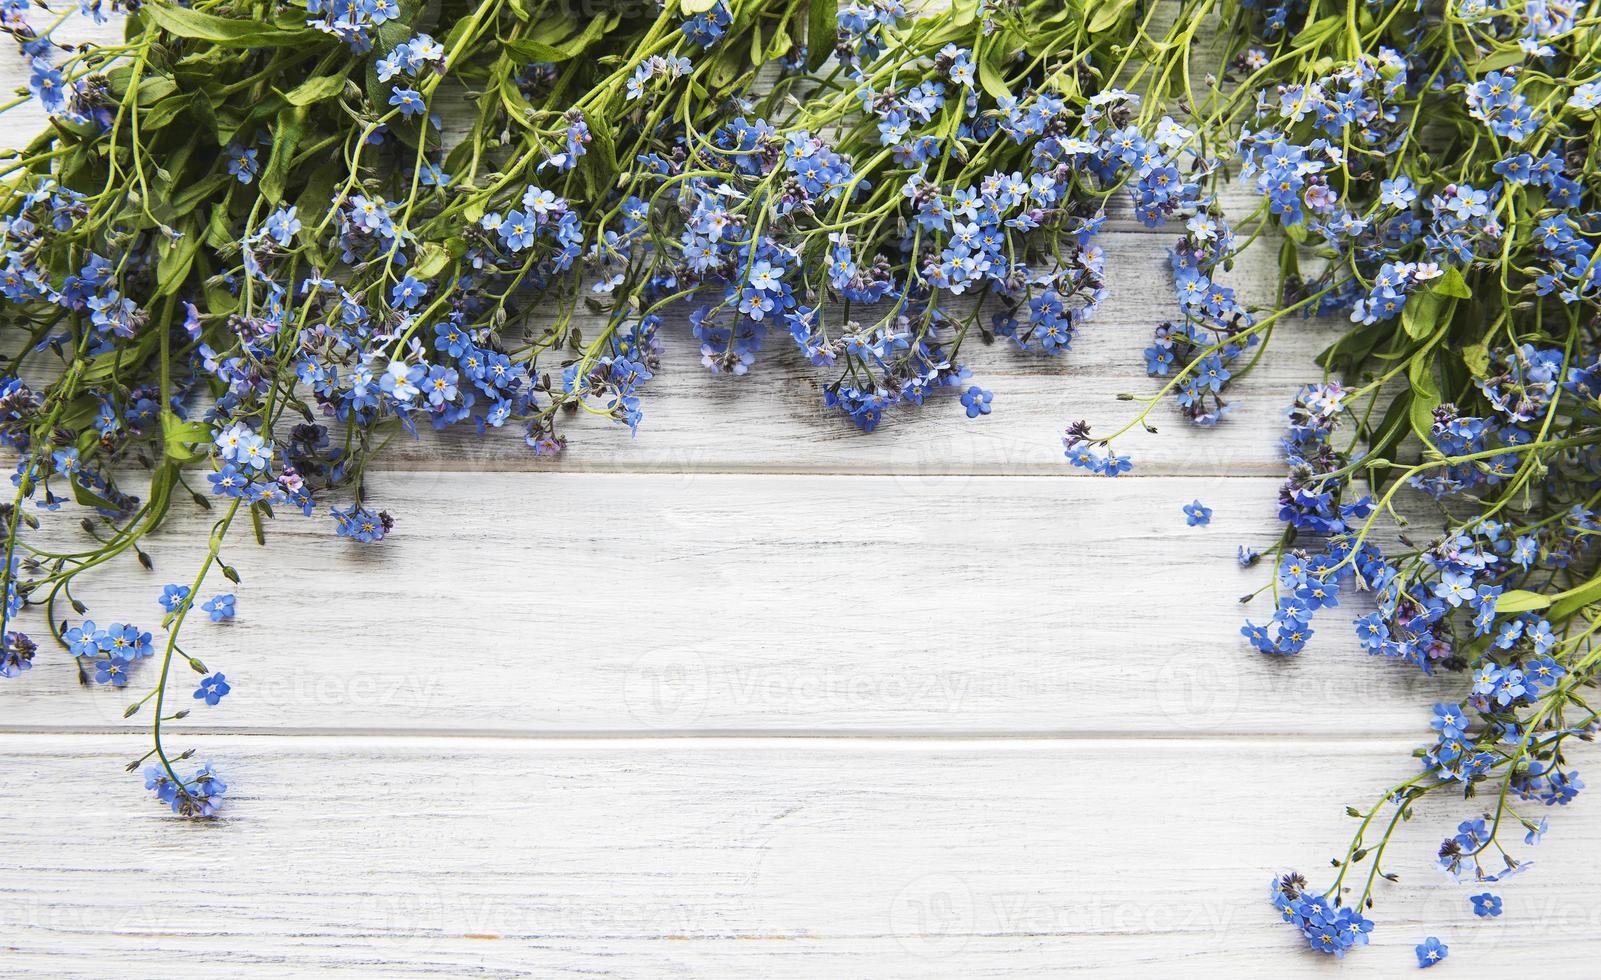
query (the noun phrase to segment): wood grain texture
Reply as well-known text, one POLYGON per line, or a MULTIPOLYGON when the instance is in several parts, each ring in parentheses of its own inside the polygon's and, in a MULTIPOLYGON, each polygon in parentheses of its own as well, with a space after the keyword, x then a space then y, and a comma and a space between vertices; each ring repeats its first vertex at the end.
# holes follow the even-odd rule
MULTIPOLYGON (((1266 570, 1238 568, 1236 546, 1272 542, 1277 480, 1196 477, 1142 480, 892 476, 633 475, 413 472, 380 474, 369 501, 398 515, 396 531, 378 547, 334 539, 329 519, 286 516, 268 524, 269 546, 258 549, 242 526, 223 557, 242 571, 237 622, 186 626, 183 649, 226 673, 236 689, 219 708, 200 707, 185 724, 232 731, 309 730, 536 732, 591 731, 1205 732, 1417 734, 1435 702, 1465 695, 1464 676, 1425 677, 1408 665, 1363 654, 1349 624, 1365 596, 1320 615, 1313 645, 1301 658, 1266 658, 1237 635, 1246 614, 1266 620, 1268 598, 1243 608, 1236 599, 1268 582, 1266 570), (1187 528, 1180 505, 1198 498, 1216 510, 1211 527, 1187 528)), ((149 546, 158 568, 147 573, 132 562, 86 576, 74 591, 97 619, 154 623, 162 583, 192 579, 214 519, 182 501, 170 526, 149 546)), ((121 726, 130 693, 107 688, 78 691, 74 663, 50 650, 26 676, 8 683, 5 728, 87 730, 121 726)), ((64 542, 91 545, 63 511, 64 542)), ((141 691, 153 675, 148 664, 127 691, 141 691)), ((194 678, 185 670, 175 684, 186 699, 194 678)))
MULTIPOLYGON (((602 423, 579 425, 561 461, 535 461, 515 437, 397 440, 372 479, 373 499, 401 522, 388 542, 364 550, 333 539, 326 517, 273 521, 265 551, 240 534, 225 556, 242 570, 237 623, 195 623, 186 646, 234 680, 233 695, 177 725, 173 744, 214 760, 234 785, 224 820, 190 825, 167 816, 120 767, 148 746, 122 718, 125 694, 77 688, 69 663, 48 649, 30 674, 0 683, 0 922, 0 975, 59 978, 169 975, 189 963, 225 975, 621 977, 1391 976, 1414 967, 1411 946, 1432 934, 1452 945, 1452 971, 1528 969, 1556 978, 1596 975, 1601 812, 1585 801, 1556 814, 1532 873, 1500 887, 1508 914, 1485 922, 1430 865, 1437 838, 1474 808, 1440 800, 1404 829, 1388 864, 1404 881, 1382 890, 1374 945, 1338 965, 1307 952, 1266 905, 1266 879, 1286 864, 1319 874, 1351 829, 1342 804, 1365 805, 1411 766, 1431 705, 1463 687, 1359 652, 1347 626, 1361 599, 1324 614, 1308 652, 1293 660, 1265 660, 1239 640, 1240 596, 1266 580, 1233 566, 1235 545, 1273 539, 1281 411, 1341 324, 1286 320, 1261 366, 1235 387, 1237 413, 1216 431, 1189 430, 1166 405, 1150 416, 1162 433, 1125 440, 1136 473, 1116 481, 1083 477, 1061 458, 1059 430, 1080 417, 1109 432, 1151 391, 1139 351, 1174 306, 1163 255, 1176 231, 1138 226, 1119 198, 1104 238, 1112 296, 1067 355, 1054 359, 973 345, 964 352, 996 412, 973 423, 947 398, 865 436, 819 407, 819 375, 776 337, 750 377, 707 375, 682 324, 672 324, 638 438, 602 423), (1186 529, 1178 507, 1197 497, 1217 510, 1211 528, 1186 529)), ((94 617, 155 623, 160 586, 191 575, 207 520, 183 501, 151 547, 157 571, 119 563, 82 584, 94 617)), ((1254 249, 1228 277, 1252 299, 1271 299, 1272 249, 1254 249)), ((44 119, 27 104, 0 119, 0 146, 24 145, 44 119)), ((25 85, 26 59, 2 50, 0 80, 25 85)), ((120 27, 76 22, 71 36, 114 38, 120 27)), ((83 542, 63 513, 50 540, 83 542)), ((1234 185, 1223 198, 1236 215, 1249 195, 1234 185)))
MULTIPOLYGON (((1408 745, 1391 740, 1266 742, 1217 739, 1047 742, 714 740, 705 742, 363 738, 201 738, 200 751, 233 775, 231 816, 212 824, 174 825, 154 803, 131 809, 102 776, 144 743, 130 737, 15 736, 0 751, 0 796, 34 819, 10 822, 0 864, 7 925, 0 966, 9 976, 146 975, 197 957, 223 976, 344 972, 358 975, 920 977, 1084 975, 1276 977, 1324 972, 1265 901, 1270 869, 1296 863, 1322 880, 1323 845, 1350 830, 1340 806, 1379 794, 1408 745)), ((1382 890, 1373 946, 1349 957, 1340 976, 1392 976, 1414 965, 1411 945, 1438 934, 1474 976, 1523 963, 1537 949, 1542 977, 1592 977, 1597 869, 1585 859, 1601 842, 1595 822, 1572 821, 1527 855, 1554 866, 1496 887, 1509 911, 1499 920, 1474 920, 1466 886, 1445 886, 1431 866, 1438 827, 1474 809, 1443 800, 1401 833, 1386 866, 1403 880, 1382 890)))

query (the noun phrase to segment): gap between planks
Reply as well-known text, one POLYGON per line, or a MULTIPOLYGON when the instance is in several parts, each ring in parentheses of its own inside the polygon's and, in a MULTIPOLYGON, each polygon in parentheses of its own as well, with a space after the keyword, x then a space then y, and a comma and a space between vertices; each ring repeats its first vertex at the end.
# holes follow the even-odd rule
MULTIPOLYGON (((533 729, 512 731, 488 728, 368 728, 308 727, 271 728, 256 726, 216 727, 197 730, 167 729, 166 739, 207 738, 369 740, 376 742, 420 741, 466 741, 587 743, 728 742, 812 742, 862 746, 877 743, 935 743, 950 747, 970 743, 1056 744, 1065 742, 1114 744, 1133 743, 1200 745, 1295 741, 1313 744, 1347 745, 1377 743, 1393 749, 1400 745, 1421 745, 1430 740, 1422 716, 1416 740, 1400 734, 1336 733, 1309 730, 1210 732, 1187 735, 1141 730, 1026 731, 992 730, 855 729, 767 730, 762 729, 590 730, 533 729)), ((104 738, 149 736, 149 727, 19 726, 0 723, 0 734, 29 737, 104 738)))

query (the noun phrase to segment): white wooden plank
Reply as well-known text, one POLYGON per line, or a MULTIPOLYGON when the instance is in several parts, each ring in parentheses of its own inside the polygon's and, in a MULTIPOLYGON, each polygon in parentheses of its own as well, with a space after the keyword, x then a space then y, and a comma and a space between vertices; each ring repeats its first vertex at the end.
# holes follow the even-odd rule
MULTIPOLYGON (((642 741, 215 737, 198 744, 232 780, 228 817, 214 824, 183 824, 140 796, 138 776, 106 777, 143 744, 134 738, 21 736, 0 748, 0 813, 8 829, 0 870, 6 926, 0 966, 9 976, 153 975, 194 960, 225 976, 342 971, 363 975, 880 977, 1044 975, 1158 976, 1261 977, 1320 975, 1333 964, 1308 950, 1266 903, 1266 880, 1285 864, 1313 874, 1352 828, 1341 804, 1365 803, 1410 766, 1407 742, 1185 740, 1032 742, 642 741)), ((1591 977, 1601 945, 1594 927, 1601 811, 1579 805, 1552 816, 1553 832, 1539 848, 1512 848, 1545 866, 1493 889, 1506 900, 1502 919, 1476 921, 1466 896, 1484 889, 1450 884, 1431 865, 1439 836, 1478 809, 1460 801, 1431 804, 1401 832, 1385 866, 1403 879, 1381 891, 1372 946, 1348 957, 1340 976, 1391 976, 1415 966, 1411 946, 1437 934, 1473 976, 1538 959, 1542 977, 1591 977)))
MULTIPOLYGON (((1349 623, 1363 600, 1323 613, 1311 648, 1296 660, 1264 658, 1237 635, 1247 611, 1265 620, 1267 599, 1245 610, 1236 598, 1267 583, 1266 570, 1239 570, 1233 556, 1239 543, 1265 544, 1278 534, 1274 479, 1063 480, 977 477, 632 476, 416 472, 374 476, 370 502, 397 515, 395 533, 375 547, 334 539, 329 519, 286 515, 268 525, 268 548, 258 549, 241 526, 223 557, 243 573, 236 623, 193 623, 184 647, 230 677, 235 691, 216 709, 201 707, 187 723, 236 731, 304 730, 633 731, 1297 732, 1311 703, 1349 732, 1419 733, 1434 701, 1462 696, 1462 677, 1423 678, 1414 668, 1360 652, 1349 623), (1211 527, 1187 528, 1180 506, 1198 497, 1216 510, 1211 527)), ((150 545, 157 571, 146 573, 129 559, 75 586, 96 620, 155 624, 162 584, 192 578, 213 519, 181 500, 171 524, 150 545)), ((73 661, 47 648, 27 675, 5 682, 5 727, 66 730, 121 726, 128 692, 78 689, 73 661)), ((88 542, 65 511, 52 516, 67 542, 88 542)))

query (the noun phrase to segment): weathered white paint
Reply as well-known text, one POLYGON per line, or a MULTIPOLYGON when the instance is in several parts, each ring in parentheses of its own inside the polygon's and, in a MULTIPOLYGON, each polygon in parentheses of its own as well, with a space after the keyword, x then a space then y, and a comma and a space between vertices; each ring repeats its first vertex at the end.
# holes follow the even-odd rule
MULTIPOLYGON (((1262 620, 1272 611, 1267 597, 1245 609, 1236 600, 1268 582, 1266 571, 1237 568, 1237 545, 1271 543, 1278 481, 1270 478, 1056 479, 1033 477, 484 473, 415 471, 378 474, 369 499, 397 515, 396 533, 375 548, 333 538, 327 517, 284 516, 269 524, 265 550, 241 527, 223 557, 242 572, 237 622, 186 626, 184 649, 230 676, 236 689, 217 709, 200 708, 188 723, 230 731, 312 730, 1057 732, 1162 734, 1176 732, 1330 733, 1306 709, 1319 704, 1338 733, 1376 732, 1422 737, 1433 702, 1463 693, 1462 677, 1425 678, 1415 668, 1362 653, 1349 624, 1362 596, 1320 618, 1314 646, 1300 659, 1263 658, 1237 635, 1247 612, 1262 620), (1187 528, 1180 507, 1198 498, 1216 510, 1211 527, 1187 528)), ((155 622, 163 583, 192 580, 214 519, 183 500, 151 551, 158 566, 87 575, 74 592, 98 618, 155 622)), ((127 691, 79 691, 72 661, 46 653, 25 679, 7 686, 6 727, 52 730, 122 727, 127 691)), ((91 545, 63 511, 64 542, 91 545)))
MULTIPOLYGON (((6 928, 0 963, 9 976, 165 975, 180 961, 226 976, 339 971, 357 975, 915 977, 1099 975, 1123 977, 1336 975, 1275 918, 1265 896, 1271 870, 1294 863, 1326 882, 1326 846, 1351 830, 1343 803, 1367 804, 1392 779, 1407 743, 1387 739, 923 740, 643 740, 216 736, 194 740, 204 757, 233 773, 239 795, 228 819, 205 825, 176 824, 152 807, 133 807, 105 776, 144 743, 132 737, 30 736, 0 748, 0 794, 11 811, 0 865, 6 928)), ((1517 849, 1552 866, 1498 887, 1508 913, 1497 921, 1475 920, 1466 897, 1478 889, 1447 885, 1429 865, 1437 828, 1469 809, 1444 801, 1404 828, 1387 867, 1403 880, 1383 888, 1374 945, 1348 958, 1340 976, 1393 976, 1415 967, 1411 946, 1433 934, 1452 946, 1452 968, 1479 977, 1538 958, 1541 977, 1594 976, 1597 822, 1571 818, 1538 849, 1517 849)))
MULTIPOLYGON (((234 784, 227 819, 199 826, 169 819, 120 768, 147 745, 125 729, 116 692, 82 691, 54 651, 0 690, 0 810, 9 834, 0 854, 0 973, 55 977, 153 976, 185 962, 228 974, 990 977, 1063 974, 1264 977, 1332 973, 1265 906, 1267 876, 1289 864, 1327 881, 1325 862, 1351 829, 1342 804, 1366 804, 1409 768, 1432 702, 1461 688, 1361 654, 1334 613, 1301 659, 1268 662, 1243 647, 1235 597, 1265 581, 1232 565, 1234 546, 1273 539, 1279 413, 1339 325, 1287 321, 1262 367, 1237 387, 1239 414, 1217 431, 1188 431, 1165 405, 1151 415, 1162 434, 1129 439, 1137 474, 1114 482, 1074 476, 1056 442, 1062 425, 1086 417, 1102 432, 1129 418, 1118 392, 1151 393, 1138 350, 1171 309, 1160 235, 1120 219, 1105 238, 1114 297, 1062 359, 970 348, 973 369, 995 394, 995 415, 969 423, 948 399, 866 437, 818 408, 815 371, 775 349, 747 379, 705 375, 682 331, 672 334, 638 439, 598 424, 580 426, 565 460, 537 465, 516 442, 448 438, 396 446, 372 491, 401 521, 391 540, 365 551, 333 540, 325 520, 279 519, 265 553, 240 536, 227 555, 244 572, 238 623, 195 626, 189 648, 235 680, 234 695, 175 726, 174 744, 215 760, 234 784), (1217 510, 1210 529, 1186 529, 1178 506, 1197 496, 1217 510)), ((1502 887, 1508 914, 1483 922, 1430 866, 1434 840, 1473 806, 1435 803, 1404 830, 1387 866, 1405 879, 1381 890, 1375 941, 1337 972, 1384 977, 1412 967, 1411 945, 1432 934, 1451 944, 1454 970, 1538 965, 1551 978, 1594 975, 1601 813, 1585 802, 1555 814, 1535 872, 1502 887)), ((96 615, 154 621, 160 585, 189 576, 204 518, 181 502, 146 574, 130 561, 83 583, 96 615)), ((0 124, 0 144, 20 144, 43 119, 26 106, 0 124)), ((1272 272, 1259 251, 1234 272, 1236 283, 1264 289, 1272 272)), ((3 50, 0 77, 20 83, 25 63, 3 50)))

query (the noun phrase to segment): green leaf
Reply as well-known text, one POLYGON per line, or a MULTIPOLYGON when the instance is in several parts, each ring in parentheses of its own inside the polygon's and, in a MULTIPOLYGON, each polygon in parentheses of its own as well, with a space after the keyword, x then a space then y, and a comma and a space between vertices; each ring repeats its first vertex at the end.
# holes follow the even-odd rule
POLYGON ((1119 23, 1125 14, 1134 8, 1134 0, 1110 0, 1110 2, 1099 2, 1094 4, 1094 11, 1087 25, 1088 33, 1093 34, 1106 32, 1119 23))
POLYGON ((1542 594, 1526 590, 1513 590, 1500 594, 1494 606, 1496 614, 1509 614, 1533 611, 1545 608, 1551 603, 1551 599, 1542 594))
POLYGON ((323 44, 334 40, 331 35, 313 29, 284 26, 255 19, 234 19, 221 17, 163 3, 149 2, 140 7, 140 15, 170 34, 178 37, 208 41, 224 47, 294 47, 323 44))
POLYGON ((239 298, 228 289, 219 279, 215 277, 205 282, 204 289, 206 300, 206 307, 209 313, 216 315, 232 313, 239 308, 239 298))
POLYGON ((1509 45, 1492 51, 1484 56, 1470 63, 1469 68, 1474 76, 1481 76, 1493 71, 1500 71, 1513 66, 1522 66, 1528 59, 1528 55, 1517 45, 1509 45))
POLYGON ((158 297, 173 294, 187 278, 200 242, 199 236, 191 223, 187 223, 181 229, 182 235, 175 243, 164 235, 158 249, 160 253, 157 271, 157 288, 153 296, 158 297))
POLYGON ((235 243, 235 234, 226 207, 220 205, 213 208, 202 239, 216 250, 223 251, 230 249, 235 243))
POLYGON ((314 77, 307 80, 284 94, 286 101, 293 106, 307 106, 336 97, 342 91, 352 64, 348 62, 344 68, 334 74, 314 77))
POLYGON ((502 42, 506 51, 529 63, 562 63, 581 57, 617 23, 614 15, 610 17, 602 16, 591 19, 585 29, 575 37, 564 41, 526 37, 507 40, 502 42))
POLYGON ((514 39, 503 42, 505 49, 524 61, 532 63, 560 63, 572 59, 576 55, 561 47, 529 39, 514 39))
POLYGON ((690 16, 708 11, 715 6, 718 0, 680 0, 680 8, 686 16, 690 16))
POLYGON ((202 421, 185 421, 169 410, 164 410, 161 415, 164 452, 167 458, 180 462, 196 459, 204 454, 197 446, 210 443, 213 437, 210 426, 202 421))
POLYGON ((788 56, 795 46, 786 24, 780 24, 766 47, 765 61, 775 61, 788 56))
POLYGON ((1414 359, 1409 366, 1408 377, 1413 396, 1410 401, 1409 412, 1413 431, 1427 444, 1432 446, 1432 428, 1434 421, 1434 411, 1443 401, 1432 372, 1432 362, 1421 356, 1414 359))
POLYGON ((137 363, 149 354, 156 344, 156 336, 152 331, 139 339, 131 349, 110 351, 93 357, 87 362, 88 366, 80 373, 80 380, 87 385, 93 385, 108 380, 128 365, 137 363))
POLYGON ((213 174, 179 192, 170 202, 174 212, 181 215, 192 211, 199 203, 212 195, 236 178, 224 172, 219 174, 213 174))
MULTIPOLYGON (((140 105, 151 106, 178 90, 178 85, 171 77, 152 70, 148 70, 139 76, 138 92, 140 105)), ((133 66, 123 65, 106 73, 107 89, 120 100, 127 94, 128 88, 134 77, 133 66)))
POLYGON ((141 134, 160 130, 190 108, 192 97, 170 97, 139 113, 139 126, 141 134))
POLYGON ((73 494, 77 503, 83 506, 90 507, 115 513, 122 510, 116 504, 85 486, 79 481, 75 479, 70 482, 73 494))
POLYGON ((444 269, 450 258, 449 252, 436 242, 426 242, 420 248, 411 274, 421 280, 430 279, 444 269))
POLYGON ((992 97, 998 100, 1009 97, 1011 93, 1006 84, 999 64, 1008 54, 1005 35, 1001 36, 1000 42, 992 45, 985 52, 977 67, 978 78, 983 89, 992 97))
MULTIPOLYGON (((1393 450, 1411 429, 1411 416, 1410 412, 1413 396, 1410 389, 1399 393, 1391 403, 1385 415, 1369 440, 1369 448, 1362 458, 1366 460, 1391 459, 1393 450)), ((1369 475, 1372 492, 1376 495, 1386 482, 1389 468, 1369 468, 1369 475)))
POLYGON ((220 127, 216 116, 215 103, 211 94, 203 90, 199 90, 192 95, 189 102, 190 113, 196 122, 198 132, 211 135, 219 146, 224 145, 227 141, 221 137, 220 127))
POLYGON ((1601 575, 1597 575, 1584 584, 1559 594, 1553 598, 1548 617, 1553 620, 1565 619, 1584 607, 1601 600, 1601 575))
POLYGON ((1303 51, 1316 46, 1340 31, 1346 22, 1343 14, 1331 14, 1320 19, 1298 33, 1291 42, 1291 49, 1295 51, 1303 51))
POLYGON ((1472 298, 1472 293, 1461 273, 1456 267, 1448 267, 1445 273, 1432 284, 1431 292, 1445 296, 1460 299, 1468 299, 1472 298))
POLYGON ((305 182, 297 203, 303 213, 310 213, 316 207, 326 207, 343 172, 342 159, 335 155, 330 155, 307 174, 304 164, 299 171, 305 175, 305 182))
POLYGON ((1402 308, 1401 321, 1403 329, 1407 336, 1415 340, 1425 340, 1433 335, 1441 322, 1448 319, 1455 300, 1431 290, 1410 297, 1402 308))
POLYGON ((734 47, 724 47, 712 60, 708 76, 710 84, 716 89, 725 90, 747 69, 744 59, 734 47))
POLYGON ((806 40, 807 46, 807 69, 815 72, 834 52, 838 38, 837 0, 809 0, 806 40))
POLYGON ((1448 325, 1453 314, 1457 300, 1471 298, 1472 294, 1460 272, 1454 266, 1430 284, 1426 291, 1414 295, 1408 299, 1402 310, 1402 326, 1407 335, 1415 340, 1427 339, 1443 326, 1448 325))
POLYGON ((273 144, 270 157, 260 177, 261 194, 272 204, 282 201, 292 159, 306 127, 309 110, 302 105, 280 113, 278 126, 273 134, 273 144))
POLYGON ((1490 364, 1490 355, 1487 344, 1483 339, 1477 343, 1462 349, 1461 354, 1462 360, 1476 379, 1483 379, 1487 376, 1490 364))

